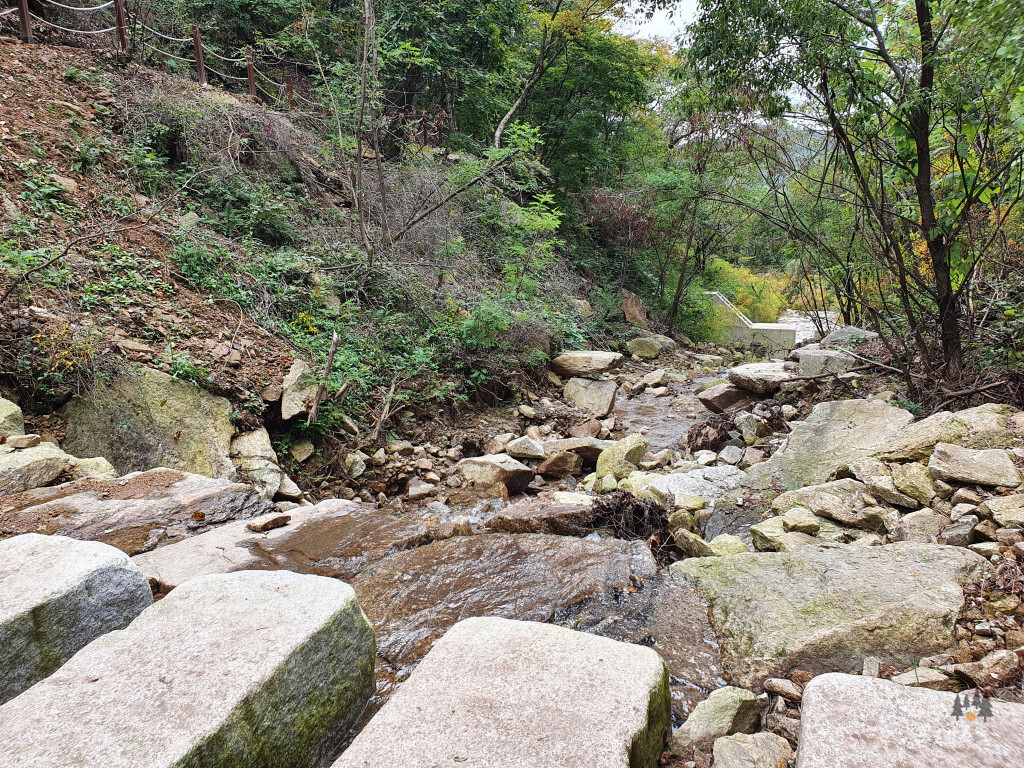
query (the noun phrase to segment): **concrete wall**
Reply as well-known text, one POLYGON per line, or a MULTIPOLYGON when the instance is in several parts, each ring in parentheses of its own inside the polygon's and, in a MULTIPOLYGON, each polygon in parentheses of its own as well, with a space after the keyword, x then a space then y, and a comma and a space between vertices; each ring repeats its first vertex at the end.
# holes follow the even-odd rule
POLYGON ((706 294, 722 311, 723 316, 730 322, 721 341, 738 342, 746 344, 756 343, 764 346, 773 352, 781 352, 789 349, 796 344, 796 331, 795 327, 772 323, 754 323, 748 318, 720 292, 706 292, 706 294))

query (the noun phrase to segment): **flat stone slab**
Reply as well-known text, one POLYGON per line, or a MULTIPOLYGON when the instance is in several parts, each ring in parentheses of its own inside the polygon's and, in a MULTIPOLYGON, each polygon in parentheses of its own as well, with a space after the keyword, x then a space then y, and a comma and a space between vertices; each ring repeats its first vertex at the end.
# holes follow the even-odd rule
POLYGON ((766 363, 752 363, 738 366, 729 370, 728 374, 729 382, 738 387, 760 395, 768 395, 778 390, 783 383, 795 379, 798 375, 783 362, 768 362, 766 363))
POLYGON ((560 354, 552 360, 550 366, 554 372, 562 376, 596 376, 611 370, 621 365, 625 358, 621 353, 606 351, 573 351, 560 354))
POLYGON ((508 533, 544 533, 568 536, 581 536, 590 532, 595 514, 592 503, 569 504, 565 503, 557 503, 541 499, 519 501, 496 513, 488 522, 488 526, 492 531, 508 533))
POLYGON ((664 494, 701 496, 707 503, 712 504, 724 495, 741 484, 748 476, 741 470, 732 466, 717 466, 697 469, 684 473, 673 473, 662 476, 651 483, 651 487, 664 494))
POLYGON ((672 565, 672 571, 691 580, 700 594, 709 601, 710 619, 722 645, 722 660, 735 685, 751 687, 772 676, 780 677, 797 667, 813 672, 860 670, 864 656, 875 656, 886 662, 906 664, 955 646, 953 627, 965 603, 961 584, 978 579, 987 564, 980 556, 958 547, 903 542, 879 547, 855 547, 842 545, 806 546, 791 552, 740 554, 731 557, 688 559, 672 565))
POLYGON ((123 552, 102 543, 79 541, 60 536, 27 534, 0 541, 0 649, 0 703, 6 702, 54 672, 84 646, 101 635, 124 627, 152 603, 152 592, 142 573, 123 552))
POLYGON ((273 513, 255 518, 226 524, 208 532, 136 556, 132 559, 161 592, 168 592, 191 578, 203 575, 229 573, 241 570, 286 570, 349 579, 368 564, 390 552, 428 543, 431 539, 426 525, 411 517, 395 517, 373 507, 331 498, 312 507, 297 508, 285 514, 273 513), (264 532, 255 532, 251 528, 286 517, 288 522, 264 532))
POLYGON ((878 400, 845 400, 818 404, 804 422, 794 424, 787 443, 767 461, 756 465, 750 471, 747 486, 762 488, 776 485, 785 490, 792 490, 807 485, 816 485, 828 481, 837 470, 882 449, 892 437, 913 420, 913 414, 878 400))
POLYGON ((651 768, 657 764, 670 723, 668 669, 654 650, 545 624, 490 618, 474 618, 459 622, 439 641, 390 701, 380 710, 338 760, 333 768, 396 766, 403 768, 433 768, 451 765, 514 768, 651 768))
POLYGON ((826 674, 814 678, 803 691, 797 768, 894 768, 898 766, 927 766, 931 768, 1005 768, 1020 765, 1024 751, 1024 705, 987 699, 988 714, 973 705, 973 693, 968 706, 963 703, 966 695, 904 686, 883 679, 841 674, 826 674), (954 703, 959 697, 961 716, 954 716, 954 703))
POLYGON ((196 578, 142 613, 127 629, 102 636, 80 651, 57 672, 0 708, 0 767, 57 766, 64 768, 165 768, 178 767, 297 768, 314 764, 324 746, 359 714, 373 684, 374 636, 350 586, 336 580, 284 572, 250 572, 196 578))
POLYGON ((57 486, 0 497, 0 538, 30 532, 67 535, 79 539, 103 541, 133 555, 151 548, 160 543, 207 530, 212 526, 236 519, 245 519, 273 511, 274 507, 251 486, 167 469, 155 469, 112 480, 88 478, 57 486))

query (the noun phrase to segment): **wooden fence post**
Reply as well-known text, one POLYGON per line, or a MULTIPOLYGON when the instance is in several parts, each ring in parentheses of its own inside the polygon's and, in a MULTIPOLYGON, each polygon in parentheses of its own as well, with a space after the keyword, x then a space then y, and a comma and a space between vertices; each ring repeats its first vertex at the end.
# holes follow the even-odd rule
POLYGON ((284 80, 285 88, 289 109, 294 109, 294 94, 292 76, 289 74, 285 74, 284 80))
POLYGON ((30 44, 35 43, 32 32, 31 18, 29 14, 28 0, 19 0, 18 5, 21 24, 22 37, 25 42, 30 44))
POLYGON ((115 15, 120 48, 122 53, 127 52, 128 46, 126 31, 126 18, 124 0, 114 0, 115 15))
POLYGON ((249 90, 250 96, 255 99, 257 95, 255 79, 255 73, 252 52, 250 48, 247 52, 247 71, 249 90))
POLYGON ((197 67, 198 80, 200 85, 206 85, 206 80, 205 67, 204 63, 202 42, 198 26, 193 26, 193 36, 194 50, 197 67))

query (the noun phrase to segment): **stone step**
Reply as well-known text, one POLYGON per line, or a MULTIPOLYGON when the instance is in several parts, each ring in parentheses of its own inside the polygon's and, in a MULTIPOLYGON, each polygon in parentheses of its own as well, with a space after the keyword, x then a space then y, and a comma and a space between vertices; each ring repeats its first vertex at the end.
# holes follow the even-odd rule
POLYGON ((105 633, 123 628, 152 603, 152 594, 146 578, 124 553, 106 544, 80 541, 60 536, 26 534, 0 542, 0 705, 54 672, 84 646, 105 633))
POLYGON ((893 768, 897 766, 927 766, 931 768, 1006 768, 1020 765, 1024 754, 1024 705, 974 697, 974 692, 959 694, 906 686, 876 678, 832 673, 815 677, 803 691, 797 768, 893 768))
POLYGON ((59 766, 63 768, 169 768, 173 766, 259 768, 296 768, 314 765, 328 745, 352 723, 372 690, 375 646, 373 632, 350 586, 337 580, 288 572, 244 571, 193 579, 144 612, 124 630, 107 634, 84 648, 54 674, 0 708, 0 768, 59 766))
POLYGON ((486 617, 460 621, 438 641, 410 677, 361 732, 333 768, 469 766, 515 768, 651 768, 657 764, 670 722, 669 677, 665 664, 654 650, 545 624, 486 617))

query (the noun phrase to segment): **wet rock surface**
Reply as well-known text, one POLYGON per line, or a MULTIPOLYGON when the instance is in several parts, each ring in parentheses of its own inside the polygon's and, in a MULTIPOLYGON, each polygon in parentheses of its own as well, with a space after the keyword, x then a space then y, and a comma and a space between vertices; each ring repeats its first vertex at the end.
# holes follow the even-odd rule
POLYGON ((116 480, 84 479, 61 485, 0 497, 0 537, 29 532, 63 535, 108 543, 131 555, 150 549, 160 542, 184 537, 234 519, 246 519, 274 509, 252 486, 164 469, 131 474, 116 480))
POLYGON ((475 616, 494 616, 546 622, 653 647, 663 656, 671 671, 673 705, 680 716, 721 683, 716 641, 707 622, 707 609, 693 590, 668 574, 659 573, 649 549, 642 542, 598 541, 534 534, 492 534, 437 542, 383 559, 352 580, 355 589, 377 632, 379 656, 384 660, 378 671, 378 694, 382 699, 391 692, 395 680, 427 652, 435 640, 458 621, 475 616))

